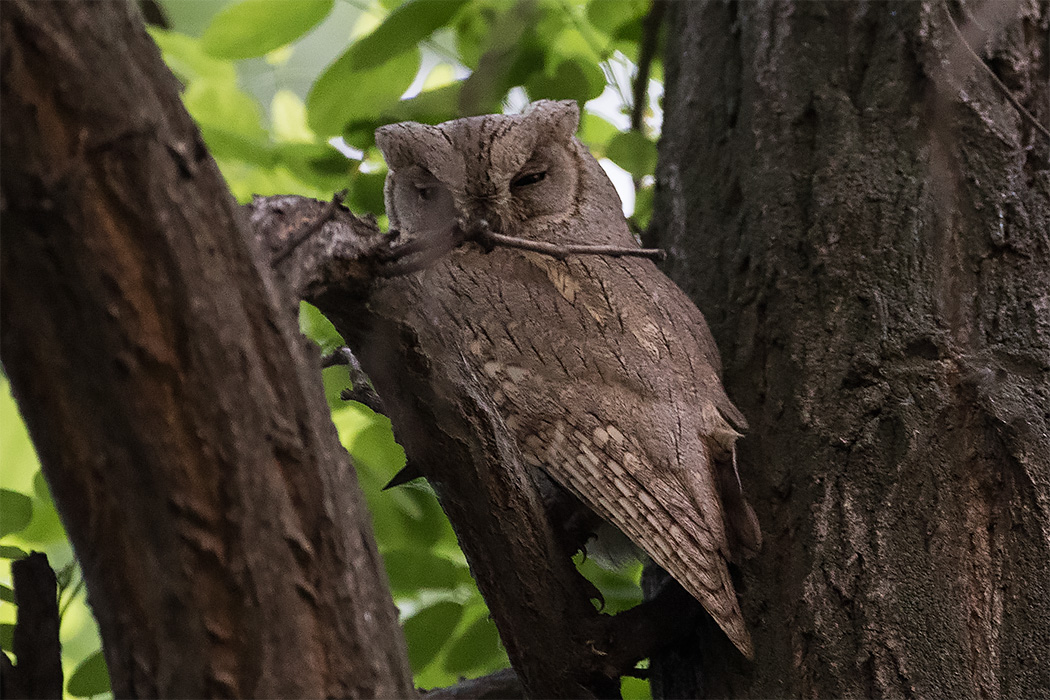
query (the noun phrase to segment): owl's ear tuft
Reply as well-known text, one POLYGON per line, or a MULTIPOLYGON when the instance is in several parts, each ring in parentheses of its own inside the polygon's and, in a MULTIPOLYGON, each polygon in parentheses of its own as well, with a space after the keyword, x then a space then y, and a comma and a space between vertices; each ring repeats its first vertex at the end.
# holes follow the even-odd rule
POLYGON ((428 130, 434 128, 415 122, 402 122, 384 126, 375 130, 375 143, 381 151, 390 169, 397 170, 419 162, 416 151, 421 142, 426 140, 428 130))
POLYGON ((570 140, 575 134, 579 126, 580 113, 578 103, 574 100, 563 100, 557 101, 541 100, 532 104, 526 112, 527 116, 537 118, 545 122, 549 125, 555 139, 565 142, 570 140))

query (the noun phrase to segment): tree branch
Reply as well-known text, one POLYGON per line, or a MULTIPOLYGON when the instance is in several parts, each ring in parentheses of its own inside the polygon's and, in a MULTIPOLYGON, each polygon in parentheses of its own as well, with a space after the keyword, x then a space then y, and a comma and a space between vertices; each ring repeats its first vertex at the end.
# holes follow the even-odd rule
POLYGON ((527 697, 524 693, 516 674, 513 669, 504 669, 479 678, 464 680, 451 687, 433 689, 423 693, 420 700, 523 700, 527 697))
POLYGON ((60 615, 59 617, 57 579, 44 553, 34 552, 27 557, 12 563, 12 574, 15 596, 18 609, 13 641, 13 650, 18 660, 17 666, 12 666, 4 654, 3 697, 48 698, 61 698, 63 693, 63 676, 59 635, 60 615))
POLYGON ((630 124, 632 130, 641 132, 647 102, 648 86, 652 62, 658 46, 659 32, 666 9, 667 0, 652 0, 649 12, 646 16, 642 26, 642 38, 640 42, 639 52, 637 65, 638 71, 633 88, 633 101, 630 124))
POLYGON ((941 0, 941 8, 949 23, 957 40, 959 46, 990 80, 998 92, 1000 92, 1015 109, 1021 117, 1040 133, 1045 138, 1050 139, 1050 129, 1036 119, 1021 103, 988 65, 974 50, 956 22, 945 0, 941 0))
POLYGON ((411 697, 415 694, 403 640, 360 492, 326 408, 316 355, 304 341, 265 257, 251 243, 242 217, 178 95, 178 83, 163 64, 134 7, 125 2, 51 3, 11 0, 0 15, 0 42, 3 46, 1 151, 0 344, 5 369, 83 571, 101 633, 115 696, 411 697))

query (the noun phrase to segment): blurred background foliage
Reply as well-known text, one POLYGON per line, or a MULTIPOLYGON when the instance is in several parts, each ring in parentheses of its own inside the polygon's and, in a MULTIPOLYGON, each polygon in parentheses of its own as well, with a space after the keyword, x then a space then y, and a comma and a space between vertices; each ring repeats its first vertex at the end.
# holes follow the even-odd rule
MULTIPOLYGON (((141 3, 162 56, 183 86, 183 102, 197 122, 234 195, 243 203, 253 195, 292 193, 325 199, 348 187, 347 205, 357 213, 373 212, 384 222, 382 194, 385 166, 372 138, 376 126, 406 119, 431 123, 477 114, 521 111, 532 99, 574 99, 583 107, 579 135, 613 179, 635 231, 642 231, 650 219, 662 90, 660 60, 637 60, 656 47, 646 24, 651 0, 223 0, 152 0, 141 3), (633 93, 641 63, 645 80, 644 102, 635 110, 633 93)), ((351 384, 345 367, 324 369, 326 393, 341 440, 352 456, 374 520, 376 536, 400 612, 418 687, 444 686, 506 666, 508 661, 451 529, 428 486, 420 482, 383 492, 382 487, 406 460, 386 418, 357 403, 340 401, 339 392, 351 384)), ((5 378, 0 386, 0 558, 0 647, 9 654, 15 611, 9 562, 32 550, 45 552, 59 576, 66 697, 90 697, 109 693, 109 682, 79 571, 5 378)), ((638 568, 613 574, 582 560, 579 567, 604 591, 607 612, 615 612, 639 601, 638 568)), ((332 325, 315 309, 303 304, 301 328, 327 352, 342 344, 332 325)), ((626 678, 625 697, 648 697, 646 683, 626 678)))

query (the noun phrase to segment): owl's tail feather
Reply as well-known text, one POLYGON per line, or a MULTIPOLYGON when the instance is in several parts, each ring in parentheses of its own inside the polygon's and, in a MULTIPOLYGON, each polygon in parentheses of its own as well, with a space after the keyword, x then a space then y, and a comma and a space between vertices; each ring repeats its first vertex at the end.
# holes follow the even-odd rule
POLYGON ((762 538, 760 526, 755 512, 744 496, 736 465, 736 455, 735 446, 729 453, 711 445, 714 459, 714 471, 722 504, 725 525, 731 560, 736 563, 753 556, 761 550, 762 538))

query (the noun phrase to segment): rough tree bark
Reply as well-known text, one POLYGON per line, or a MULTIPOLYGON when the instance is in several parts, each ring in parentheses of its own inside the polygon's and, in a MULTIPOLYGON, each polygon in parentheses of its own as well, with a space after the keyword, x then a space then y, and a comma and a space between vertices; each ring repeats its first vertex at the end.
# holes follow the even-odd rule
MULTIPOLYGON (((688 648, 656 662, 655 693, 770 697, 1050 697, 1050 345, 1050 176, 1047 138, 1005 96, 959 38, 943 2, 718 2, 672 3, 667 50, 665 120, 657 177, 656 215, 648 243, 670 249, 669 273, 693 295, 709 321, 725 359, 727 388, 753 426, 740 454, 741 475, 764 527, 765 552, 744 568, 741 596, 756 645, 756 663, 724 673, 719 642, 688 664, 688 648)), ((962 33, 1023 107, 1048 124, 1048 4, 990 2, 950 6, 962 33)))
POLYGON ((3 362, 84 573, 117 697, 410 697, 414 692, 403 641, 360 492, 329 417, 320 382, 319 359, 299 333, 295 318, 258 259, 239 211, 179 99, 177 85, 129 3, 39 3, 3 2, 2 169, 0 288, 3 362))

